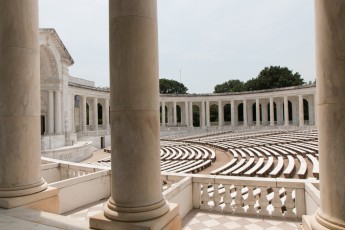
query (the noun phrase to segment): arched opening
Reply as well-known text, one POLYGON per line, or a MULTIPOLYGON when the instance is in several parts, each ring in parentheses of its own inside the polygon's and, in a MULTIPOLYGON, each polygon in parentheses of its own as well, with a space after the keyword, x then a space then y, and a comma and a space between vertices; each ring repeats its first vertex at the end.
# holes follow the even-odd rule
POLYGON ((86 125, 90 125, 90 121, 89 110, 89 106, 87 102, 86 105, 86 125))
MULTIPOLYGON (((256 104, 255 102, 252 106, 252 112, 253 122, 256 122, 257 121, 256 116, 256 104)), ((260 103, 259 108, 260 121, 262 121, 262 108, 260 103)))
MULTIPOLYGON (((168 119, 167 120, 168 112, 168 108, 165 106, 164 105, 165 111, 165 123, 167 123, 168 119)), ((163 112, 162 111, 162 106, 160 106, 160 123, 164 123, 162 121, 163 112)))
POLYGON ((180 106, 178 105, 176 105, 177 120, 177 123, 181 123, 182 121, 182 111, 180 106))
POLYGON ((229 104, 225 104, 224 109, 224 121, 226 122, 230 122, 231 120, 231 105, 229 104))
POLYGON ((99 102, 97 106, 98 118, 98 125, 103 125, 103 107, 99 102))
POLYGON ((219 105, 214 104, 210 106, 210 118, 211 126, 215 124, 214 123, 219 121, 218 106, 219 105))
POLYGON ((199 106, 195 105, 193 105, 193 126, 196 127, 200 127, 200 110, 199 106))
POLYGON ((238 108, 238 122, 242 124, 243 124, 244 119, 243 104, 244 103, 240 103, 237 108, 238 108))
POLYGON ((44 135, 45 133, 45 128, 46 130, 45 125, 45 116, 43 115, 41 115, 41 135, 44 135))
POLYGON ((303 100, 303 106, 304 112, 303 110, 304 114, 304 122, 307 124, 309 124, 309 119, 310 121, 309 114, 309 104, 308 100, 304 99, 303 100))
MULTIPOLYGON (((292 112, 292 104, 290 100, 288 102, 288 117, 289 123, 292 122, 293 117, 292 112)), ((283 102, 283 118, 285 122, 285 106, 283 102)))
MULTIPOLYGON (((277 122, 277 106, 275 102, 273 102, 274 119, 275 122, 277 122)), ((268 103, 268 109, 267 107, 268 116, 268 120, 269 122, 271 121, 270 114, 271 116, 270 111, 270 103, 268 103)))

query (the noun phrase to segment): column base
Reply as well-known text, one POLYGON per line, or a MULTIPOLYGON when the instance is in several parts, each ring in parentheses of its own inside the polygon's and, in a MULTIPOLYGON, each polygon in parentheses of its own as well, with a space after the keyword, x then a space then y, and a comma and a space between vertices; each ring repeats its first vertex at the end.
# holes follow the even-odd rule
POLYGON ((0 198, 0 208, 9 209, 10 209, 18 207, 26 207, 41 211, 44 211, 52 213, 59 214, 60 208, 59 204, 58 189, 53 187, 49 187, 45 190, 37 193, 16 197, 0 198))
POLYGON ((169 211, 165 214, 157 218, 151 220, 134 222, 126 222, 114 220, 108 218, 102 213, 96 215, 90 218, 90 228, 94 229, 107 230, 117 229, 122 230, 132 229, 139 230, 143 229, 148 230, 165 229, 163 230, 178 229, 182 229, 181 216, 180 218, 178 205, 173 203, 168 203, 169 211))
POLYGON ((309 216, 306 215, 302 217, 302 229, 305 230, 327 230, 334 229, 341 230, 345 230, 345 226, 342 226, 335 223, 330 222, 326 220, 319 216, 317 212, 313 215, 309 216))

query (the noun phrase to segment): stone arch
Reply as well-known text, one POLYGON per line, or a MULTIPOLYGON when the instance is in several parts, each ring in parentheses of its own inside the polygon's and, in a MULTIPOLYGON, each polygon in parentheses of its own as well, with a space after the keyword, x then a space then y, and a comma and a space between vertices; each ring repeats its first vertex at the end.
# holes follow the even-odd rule
POLYGON ((54 54, 50 48, 46 46, 42 45, 40 47, 40 72, 41 80, 44 79, 53 79, 51 78, 59 79, 59 74, 57 62, 56 58, 54 54))
POLYGON ((201 115, 200 111, 200 107, 198 105, 194 105, 192 106, 193 110, 193 126, 195 127, 199 127, 201 126, 201 122, 200 115, 201 115))
POLYGON ((98 122, 98 125, 103 125, 103 107, 101 103, 98 103, 97 106, 98 122))

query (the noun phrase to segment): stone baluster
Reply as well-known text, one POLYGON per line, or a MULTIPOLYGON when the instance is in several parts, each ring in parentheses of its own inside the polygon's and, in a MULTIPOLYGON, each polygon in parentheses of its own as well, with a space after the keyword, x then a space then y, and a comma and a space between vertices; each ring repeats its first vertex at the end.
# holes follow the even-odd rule
POLYGON ((214 188, 213 196, 213 200, 214 204, 213 209, 215 211, 221 212, 222 211, 222 207, 220 205, 221 197, 219 191, 219 185, 217 184, 213 184, 213 190, 214 188))
POLYGON ((274 196, 272 201, 271 202, 272 205, 274 209, 272 213, 272 216, 281 217, 282 215, 282 203, 279 192, 280 189, 278 188, 273 188, 274 196))
POLYGON ((210 201, 210 197, 208 191, 208 184, 204 183, 202 185, 202 190, 201 203, 200 208, 203 209, 209 210, 210 208, 208 202, 210 201))
POLYGON ((260 210, 258 212, 259 215, 262 216, 269 216, 269 211, 268 213, 267 207, 269 204, 269 202, 267 198, 267 187, 260 187, 260 196, 259 200, 260 210))
POLYGON ((249 214, 256 214, 256 209, 255 211, 254 206, 256 202, 256 200, 253 193, 254 191, 254 187, 252 186, 247 186, 248 190, 248 196, 246 200, 244 202, 247 206, 248 204, 248 209, 246 213, 249 214))
POLYGON ((233 211, 231 206, 232 200, 230 189, 230 185, 224 185, 224 190, 225 188, 223 200, 225 205, 223 209, 224 212, 227 212, 232 213, 233 211))
POLYGON ((234 186, 236 187, 236 194, 235 198, 234 213, 235 213, 239 214, 244 213, 243 204, 243 203, 242 186, 238 185, 234 186))
POLYGON ((296 215, 293 211, 293 210, 295 207, 295 203, 292 197, 292 193, 294 189, 290 188, 285 188, 286 192, 286 198, 284 204, 284 205, 286 208, 286 212, 284 213, 284 217, 291 218, 295 218, 296 216, 296 215))

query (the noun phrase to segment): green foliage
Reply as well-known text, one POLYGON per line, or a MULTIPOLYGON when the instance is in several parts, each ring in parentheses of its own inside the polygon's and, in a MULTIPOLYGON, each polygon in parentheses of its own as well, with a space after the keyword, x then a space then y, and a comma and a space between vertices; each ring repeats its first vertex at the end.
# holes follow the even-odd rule
POLYGON ((259 74, 256 78, 253 78, 244 83, 239 80, 230 80, 221 84, 215 86, 214 93, 235 92, 247 91, 269 89, 296 86, 304 84, 303 80, 298 72, 294 73, 286 67, 274 66, 265 67, 259 74))
POLYGON ((214 91, 214 93, 218 93, 233 92, 240 92, 245 90, 244 85, 244 83, 239 80, 235 79, 236 80, 230 80, 221 84, 215 86, 214 91))
POLYGON ((302 85, 304 82, 301 76, 298 72, 294 73, 286 67, 274 66, 270 66, 269 68, 265 67, 259 74, 257 78, 252 78, 254 79, 249 80, 245 83, 245 87, 247 91, 256 90, 270 89, 286 87, 302 85))
POLYGON ((188 88, 183 85, 185 84, 176 81, 163 78, 161 79, 159 79, 159 89, 161 94, 186 94, 188 90, 188 88))

